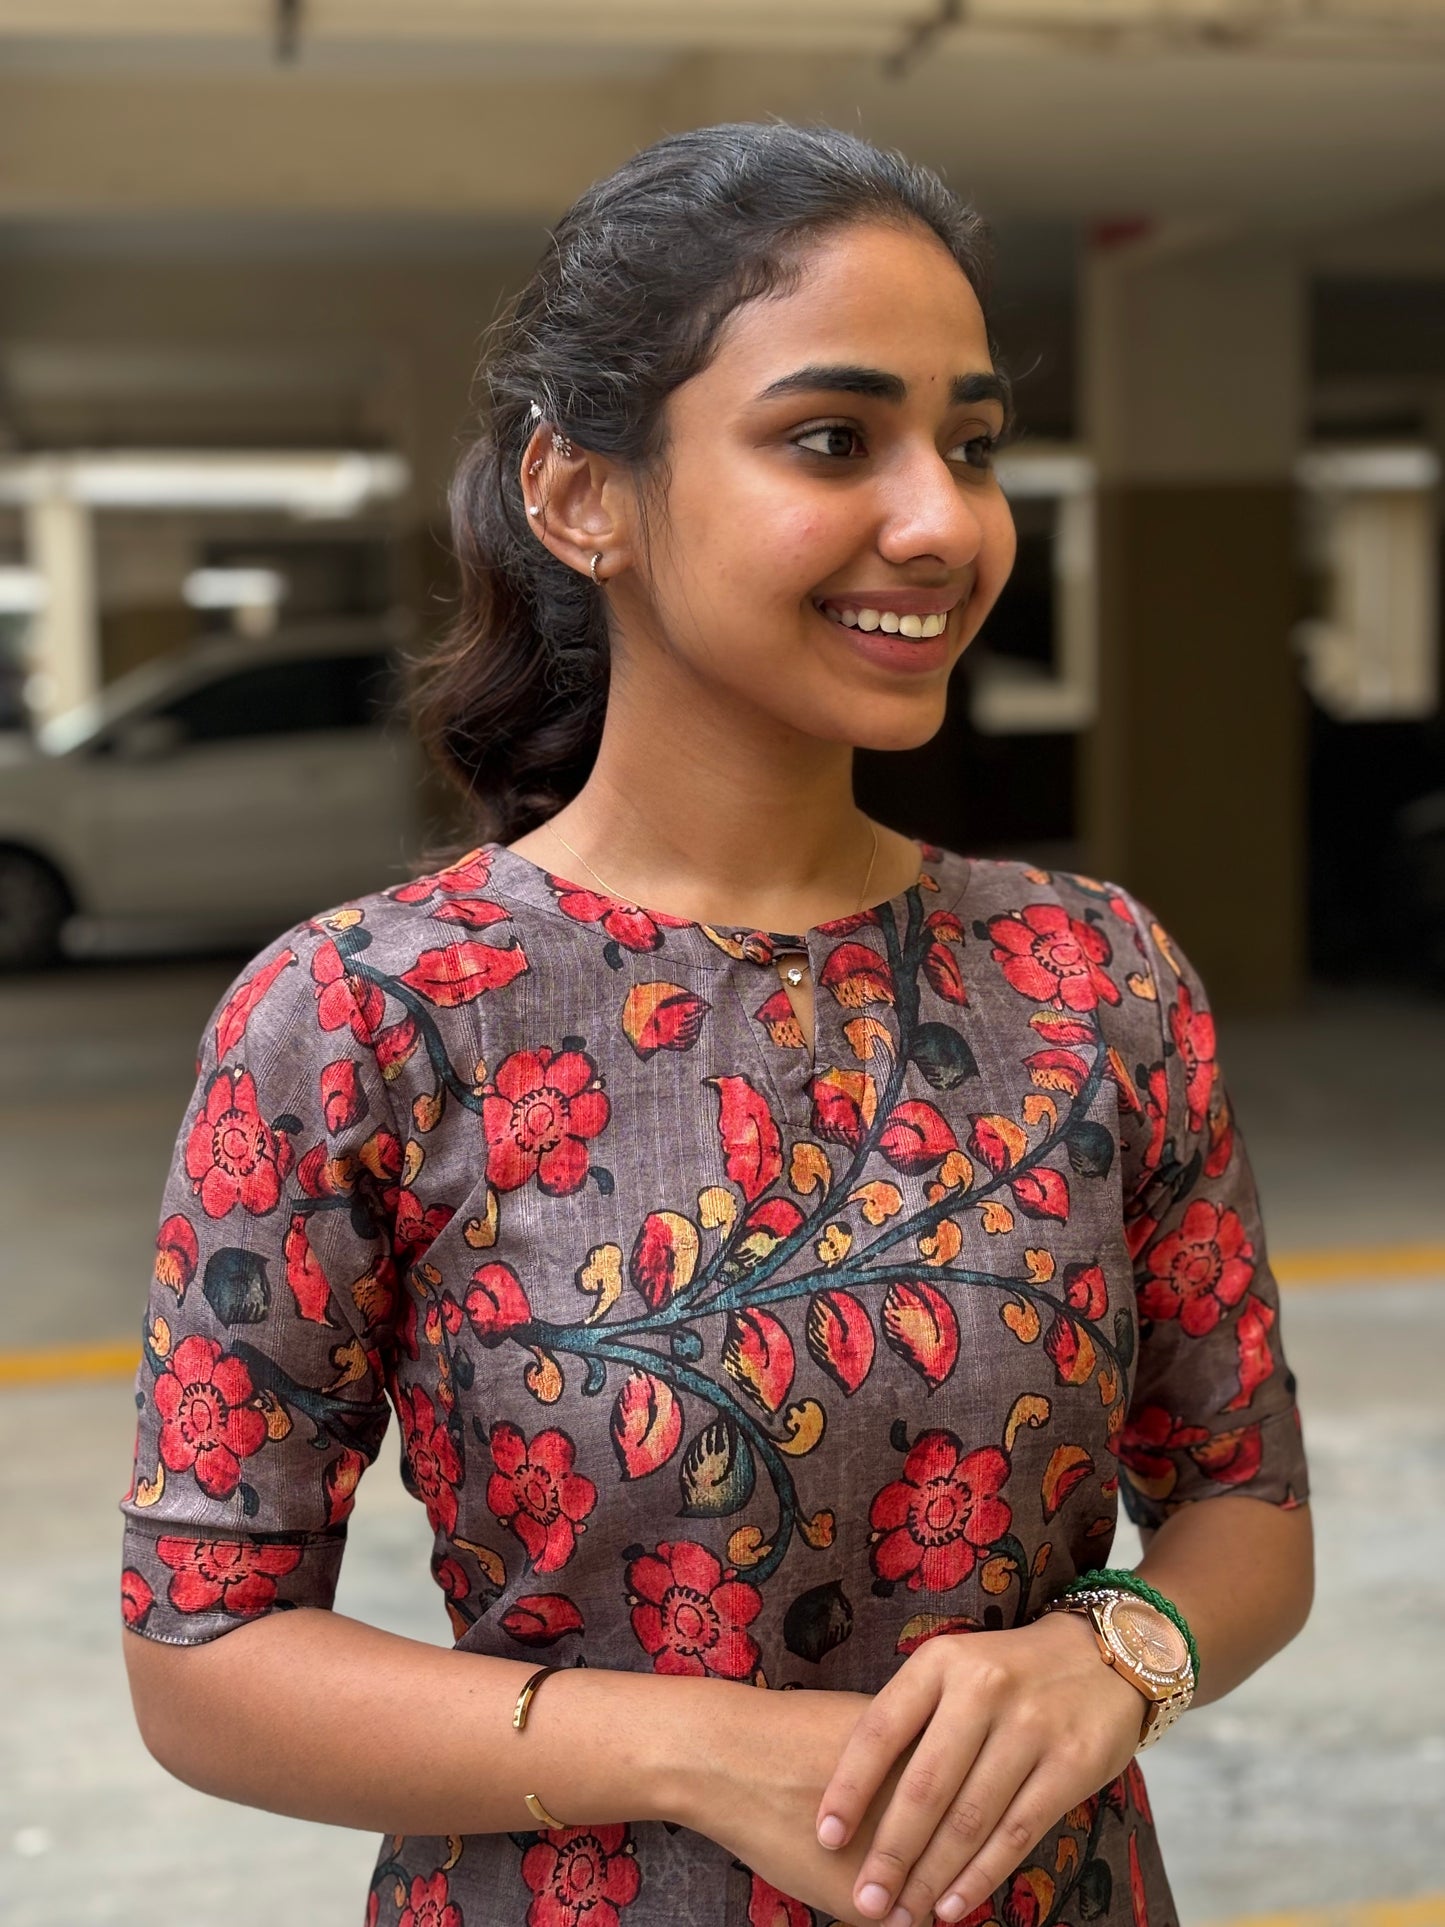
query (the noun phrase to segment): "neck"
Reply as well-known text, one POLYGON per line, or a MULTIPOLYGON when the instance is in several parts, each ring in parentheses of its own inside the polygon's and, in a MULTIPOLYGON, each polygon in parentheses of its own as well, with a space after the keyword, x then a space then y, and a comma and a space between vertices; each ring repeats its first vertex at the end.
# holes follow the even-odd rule
MULTIPOLYGON (((555 817, 555 826, 618 891, 645 905, 696 920, 789 930, 806 928, 857 909, 874 843, 870 823, 852 798, 853 746, 810 739, 754 712, 647 705, 645 712, 621 699, 615 682, 598 757, 584 789, 555 817), (675 724, 679 713, 688 717, 685 731, 675 724)), ((910 883, 886 883, 899 869, 898 839, 882 831, 866 898, 872 902, 910 883)), ((550 848, 549 865, 566 873, 554 838, 536 832, 550 848)))

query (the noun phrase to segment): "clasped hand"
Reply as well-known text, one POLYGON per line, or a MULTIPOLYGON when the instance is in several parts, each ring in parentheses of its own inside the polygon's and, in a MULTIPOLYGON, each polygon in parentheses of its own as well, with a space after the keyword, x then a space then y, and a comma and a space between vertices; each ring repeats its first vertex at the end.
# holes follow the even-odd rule
POLYGON ((853 1905, 861 1917, 895 1927, 919 1927, 934 1915, 956 1922, 989 1897, 1059 1818, 1121 1773, 1137 1748, 1146 1704, 1135 1686, 1102 1662, 1091 1627, 1075 1614, 1054 1614, 1013 1631, 938 1637, 920 1646, 858 1714, 817 1808, 817 1840, 834 1853, 854 1842, 874 1800, 911 1746, 851 1886, 853 1905))

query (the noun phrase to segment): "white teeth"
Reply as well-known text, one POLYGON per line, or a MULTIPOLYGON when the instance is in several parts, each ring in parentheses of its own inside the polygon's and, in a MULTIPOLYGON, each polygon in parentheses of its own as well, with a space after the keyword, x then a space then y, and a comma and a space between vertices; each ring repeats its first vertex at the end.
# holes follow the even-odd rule
POLYGON ((888 634, 899 634, 908 639, 926 639, 941 635, 947 627, 947 614, 939 612, 922 615, 911 614, 900 616, 894 612, 866 608, 862 609, 847 608, 839 610, 824 609, 832 619, 843 626, 869 632, 880 630, 888 634))

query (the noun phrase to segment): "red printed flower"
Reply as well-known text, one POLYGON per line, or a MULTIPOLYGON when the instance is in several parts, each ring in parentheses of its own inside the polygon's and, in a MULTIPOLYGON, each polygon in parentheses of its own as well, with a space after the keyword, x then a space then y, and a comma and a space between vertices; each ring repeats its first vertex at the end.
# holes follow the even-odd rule
POLYGON ((458 1506, 456 1490, 462 1479, 462 1466, 451 1435, 426 1391, 418 1385, 409 1392, 398 1387, 394 1399, 403 1430, 403 1447, 433 1530, 453 1534, 457 1525, 458 1506))
POLYGON ((409 1903, 400 1916, 397 1927, 463 1927, 463 1917, 460 1909, 449 1897, 449 1884, 445 1872, 439 1870, 428 1878, 418 1875, 411 1883, 409 1903))
POLYGON ((617 1927, 618 1909, 631 1903, 640 1888, 640 1877, 627 1824, 568 1827, 548 1831, 522 1855, 521 1874, 534 1896, 526 1915, 528 1927, 585 1927, 617 1927))
POLYGON ((1150 1403, 1130 1414, 1126 1420, 1118 1444, 1119 1457, 1132 1475, 1132 1482, 1152 1498, 1166 1498, 1177 1483, 1178 1469, 1172 1454, 1207 1441, 1210 1436, 1207 1428, 1185 1424, 1161 1405, 1150 1403))
POLYGON ((1010 1472, 1009 1460, 992 1445, 964 1454, 960 1440, 945 1429, 923 1431, 906 1456, 902 1478, 882 1488, 873 1498, 869 1519, 876 1538, 871 1557, 878 1576, 891 1581, 906 1580, 911 1590, 947 1591, 967 1579, 977 1562, 977 1549, 989 1547, 1009 1530, 1012 1515, 1010 1505, 998 1496, 1010 1472))
POLYGON ((536 1176, 541 1189, 553 1195, 568 1195, 583 1186, 589 1170, 585 1141, 601 1132, 610 1118, 610 1101, 601 1089, 596 1064, 582 1051, 566 1050, 558 1054, 545 1046, 513 1053, 505 1059, 486 1088, 481 1118, 488 1148, 488 1178, 499 1191, 515 1189, 536 1176))
POLYGON ((249 1616, 265 1611, 276 1600, 276 1578, 294 1571, 302 1557, 300 1547, 254 1542, 192 1540, 164 1536, 157 1543, 157 1555, 175 1574, 168 1587, 169 1602, 183 1613, 197 1613, 217 1608, 234 1615, 249 1616))
POLYGON ((1237 1212, 1198 1198, 1188 1206, 1179 1228, 1160 1238, 1145 1254, 1151 1272, 1137 1294, 1141 1312, 1151 1319, 1166 1320, 1178 1317, 1185 1333, 1202 1337, 1216 1326, 1225 1311, 1240 1302, 1254 1275, 1254 1253, 1237 1212))
POLYGON ((358 1042, 369 1046, 384 1015, 385 997, 379 986, 363 978, 348 974, 334 942, 327 938, 317 950, 311 963, 311 972, 316 989, 318 1022, 323 1030, 334 1031, 348 1024, 358 1042))
POLYGON ((1113 951, 1104 935, 1090 923, 1071 918, 1059 904, 1031 904, 1021 912, 992 917, 987 928, 994 945, 993 956, 1001 964, 1006 981, 1019 993, 1060 1010, 1080 1012, 1094 1009, 1100 1001, 1113 1005, 1120 1002, 1120 993, 1102 967, 1110 961, 1113 951))
POLYGON ((258 1451, 268 1436, 264 1415, 253 1402, 255 1393, 250 1374, 242 1360, 223 1353, 219 1342, 194 1334, 178 1344, 155 1384, 153 1399, 162 1420, 159 1443, 160 1458, 170 1472, 193 1469, 197 1483, 210 1497, 224 1499, 234 1492, 240 1480, 240 1460, 258 1451))
POLYGON ((760 1659, 760 1649, 746 1629, 761 1609, 762 1597, 756 1587, 737 1579, 724 1579, 721 1564, 709 1550, 694 1542, 659 1542, 654 1554, 643 1554, 628 1566, 627 1585, 634 1600, 631 1615, 633 1629, 657 1673, 744 1679, 754 1671, 760 1659))
POLYGON ((539 1573, 557 1571, 573 1554, 577 1534, 585 1529, 583 1522, 596 1505, 597 1489, 589 1479, 574 1470, 575 1446, 567 1434, 553 1427, 537 1433, 529 1445, 519 1428, 504 1420, 492 1426, 489 1441, 496 1470, 488 1482, 487 1503, 500 1522, 522 1540, 532 1569, 539 1573))
POLYGON ((126 1626, 133 1628, 142 1627, 153 1605, 153 1591, 143 1575, 133 1568, 127 1568, 122 1572, 121 1585, 122 1618, 126 1626))
POLYGON ((486 888, 490 880, 492 861, 491 853, 479 848, 466 853, 444 868, 421 876, 387 893, 396 901, 406 903, 424 902, 431 895, 439 893, 447 897, 468 897, 486 888))
POLYGON ((686 919, 651 911, 614 897, 571 886, 568 882, 553 875, 548 880, 558 893, 558 906, 565 915, 580 923, 597 923, 617 943, 634 952, 650 952, 660 947, 662 929, 690 927, 686 919))
POLYGON ((278 1205, 281 1178, 289 1171, 294 1157, 288 1137, 266 1125, 259 1113, 254 1082, 248 1071, 223 1071, 217 1074, 208 1090, 203 1111, 191 1128, 185 1154, 185 1168, 208 1216, 223 1217, 238 1203, 255 1216, 268 1213, 278 1205))
POLYGON ((1178 1000, 1169 1012, 1169 1027, 1185 1073, 1189 1131, 1196 1134, 1203 1129, 1208 1114, 1210 1097, 1215 1077, 1215 1028, 1212 1016, 1206 1011, 1195 1012, 1188 984, 1181 986, 1178 1000))

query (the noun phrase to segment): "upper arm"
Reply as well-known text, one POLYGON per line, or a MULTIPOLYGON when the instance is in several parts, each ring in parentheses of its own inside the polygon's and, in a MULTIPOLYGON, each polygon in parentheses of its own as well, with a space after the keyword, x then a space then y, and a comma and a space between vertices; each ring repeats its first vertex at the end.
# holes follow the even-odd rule
MULTIPOLYGON (((365 985, 349 983, 330 928, 307 924, 276 940, 234 983, 203 1036, 194 1090, 181 1125, 165 1187, 136 1388, 137 1430, 133 1483, 125 1498, 124 1618, 133 1631, 172 1646, 206 1641, 275 1610, 331 1604, 356 1481, 377 1450, 388 1419, 384 1382, 396 1287, 391 1229, 402 1154, 370 1043, 365 985)), ((170 1662, 129 1653, 133 1681, 152 1682, 170 1662)))
POLYGON ((1182 952, 1144 908, 1128 899, 1142 959, 1138 982, 1155 1014, 1131 1070, 1139 1103, 1126 1123, 1124 1211, 1139 1313, 1139 1350, 1121 1447, 1124 1498, 1140 1528, 1154 1528, 1186 1502, 1229 1493, 1290 1507, 1306 1500, 1308 1484, 1293 1377, 1283 1351, 1278 1284, 1269 1263, 1254 1172, 1231 1109, 1216 1057, 1214 1024, 1204 985, 1182 952))

